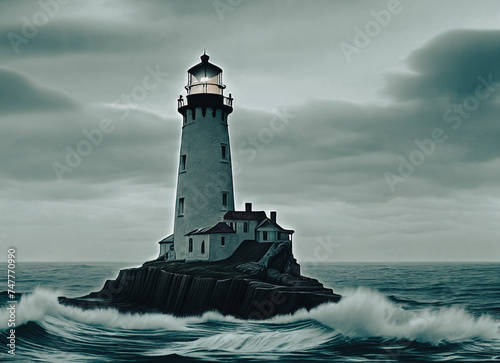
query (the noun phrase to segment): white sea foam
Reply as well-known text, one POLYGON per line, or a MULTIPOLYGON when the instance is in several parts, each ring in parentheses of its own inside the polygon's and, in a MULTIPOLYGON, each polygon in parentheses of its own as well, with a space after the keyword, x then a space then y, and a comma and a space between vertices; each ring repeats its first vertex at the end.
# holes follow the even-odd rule
POLYGON ((288 316, 278 316, 268 321, 279 323, 283 323, 301 320, 314 319, 346 336, 356 338, 363 338, 376 337, 406 339, 432 343, 468 341, 474 339, 481 339, 488 340, 500 337, 500 322, 487 315, 476 317, 472 316, 463 309, 454 307, 435 310, 430 309, 406 310, 389 300, 379 292, 363 288, 343 292, 344 296, 338 304, 324 304, 308 312, 303 310, 288 316))
MULTIPOLYGON (((114 309, 101 309, 85 310, 80 308, 62 305, 57 300, 58 292, 41 289, 37 289, 31 294, 23 296, 17 307, 16 316, 17 327, 30 321, 43 323, 57 321, 72 321, 77 323, 114 329, 163 330, 181 330, 198 329, 200 324, 208 322, 228 322, 236 324, 235 332, 222 333, 198 339, 188 343, 192 348, 249 351, 256 349, 263 351, 270 350, 304 349, 321 344, 335 335, 341 334, 350 338, 360 338, 381 337, 387 339, 405 339, 433 343, 466 341, 476 339, 486 340, 500 339, 500 323, 487 315, 476 317, 459 308, 453 308, 406 310, 376 291, 360 288, 352 291, 344 291, 342 300, 338 304, 331 303, 322 305, 310 311, 301 310, 292 315, 279 316, 263 321, 248 322, 214 312, 209 312, 197 317, 178 318, 165 314, 123 314, 114 309), (315 320, 331 329, 301 327, 290 331, 288 323, 315 320), (254 324, 255 330, 248 332, 236 328, 240 324, 254 324), (279 327, 269 326, 277 323, 279 327)), ((5 308, 0 310, 0 330, 7 329, 8 312, 5 308)))
POLYGON ((345 291, 343 299, 338 303, 324 304, 310 311, 301 310, 291 315, 282 315, 263 321, 252 321, 251 324, 261 325, 262 329, 257 328, 253 331, 220 333, 181 344, 177 347, 153 351, 152 355, 170 354, 174 353, 190 356, 199 354, 204 351, 224 351, 241 353, 283 351, 301 351, 317 347, 340 335, 355 339, 378 337, 386 339, 405 339, 436 344, 447 342, 469 341, 475 339, 489 340, 500 339, 500 323, 489 316, 474 317, 462 309, 454 308, 407 310, 389 300, 379 292, 363 288, 345 291), (299 328, 295 330, 285 329, 286 324, 315 320, 332 330, 317 328, 299 328), (278 328, 281 323, 283 328, 278 328))
MULTIPOLYGON (((53 321, 51 318, 73 321, 84 324, 109 328, 149 330, 155 329, 176 330, 186 330, 187 320, 164 314, 137 314, 121 313, 115 309, 83 309, 76 307, 62 305, 57 301, 60 295, 57 291, 42 289, 36 289, 33 293, 22 297, 16 308, 16 327, 31 321, 42 323, 48 320, 53 321)), ((0 330, 7 330, 7 320, 8 312, 3 308, 0 313, 0 330)))
POLYGON ((315 348, 328 341, 336 334, 332 332, 326 332, 320 328, 302 328, 297 330, 283 330, 244 332, 239 331, 215 334, 211 336, 180 344, 173 348, 159 349, 151 351, 149 354, 154 356, 158 355, 177 354, 185 356, 200 356, 199 352, 210 351, 220 351, 244 353, 248 354, 272 352, 295 352, 315 348))
POLYGON ((326 342, 336 334, 330 333, 326 333, 320 329, 307 328, 303 328, 295 331, 280 331, 264 332, 242 333, 225 333, 199 339, 189 344, 189 348, 208 348, 212 350, 241 351, 247 352, 266 351, 300 351, 318 346, 326 342))

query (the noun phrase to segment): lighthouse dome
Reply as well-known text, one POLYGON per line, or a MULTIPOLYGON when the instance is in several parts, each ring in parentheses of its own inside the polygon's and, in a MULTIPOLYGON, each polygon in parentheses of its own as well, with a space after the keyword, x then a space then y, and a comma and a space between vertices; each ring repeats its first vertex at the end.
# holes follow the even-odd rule
POLYGON ((185 87, 188 95, 202 93, 223 94, 223 90, 225 86, 222 82, 222 69, 219 67, 209 62, 209 56, 205 53, 200 57, 202 61, 188 70, 188 85, 185 87))

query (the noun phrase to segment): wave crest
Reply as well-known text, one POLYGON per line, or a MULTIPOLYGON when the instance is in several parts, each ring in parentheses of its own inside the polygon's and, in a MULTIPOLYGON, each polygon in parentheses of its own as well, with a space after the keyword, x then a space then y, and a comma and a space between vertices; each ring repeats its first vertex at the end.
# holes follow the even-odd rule
POLYGON ((289 316, 274 317, 271 321, 282 322, 313 319, 348 337, 361 338, 380 337, 391 339, 404 339, 437 344, 443 342, 456 342, 472 340, 477 338, 487 340, 500 337, 499 331, 500 323, 489 316, 485 315, 474 317, 461 308, 452 307, 433 310, 428 308, 416 310, 405 310, 400 306, 390 301, 387 297, 376 291, 363 288, 345 291, 342 300, 336 304, 324 304, 317 307, 308 312, 303 310, 289 316))
MULTIPOLYGON (((70 321, 93 326, 99 326, 107 328, 129 329, 140 330, 162 329, 169 330, 187 330, 188 319, 181 319, 165 314, 141 314, 121 313, 117 310, 112 308, 92 309, 85 310, 77 307, 68 306, 60 304, 58 300, 59 293, 56 291, 39 288, 30 294, 23 295, 16 308, 16 326, 22 325, 31 321, 39 323, 52 322, 56 319, 70 321)), ((0 330, 7 330, 8 311, 3 308, 0 314, 0 330)))
MULTIPOLYGON (((298 334, 295 346, 302 345, 304 349, 324 342, 329 339, 342 335, 351 338, 364 338, 379 337, 386 339, 401 339, 438 344, 444 342, 458 342, 479 339, 485 340, 500 339, 500 323, 487 315, 475 317, 460 308, 452 308, 406 310, 377 291, 361 288, 343 292, 344 298, 338 303, 330 303, 318 306, 310 311, 301 310, 291 315, 279 316, 263 321, 243 321, 230 316, 224 316, 217 312, 207 312, 201 316, 181 318, 166 314, 141 314, 121 313, 117 310, 109 308, 86 310, 76 307, 61 305, 58 301, 59 292, 42 289, 37 289, 31 294, 23 296, 16 309, 16 327, 31 321, 49 325, 75 323, 91 327, 96 326, 113 329, 148 330, 187 330, 200 328, 198 324, 210 322, 222 322, 236 324, 255 325, 255 329, 247 333, 224 333, 198 339, 189 343, 195 348, 241 350, 263 349, 268 346, 269 350, 290 348, 280 338, 298 334), (301 325, 291 328, 290 323, 306 321, 310 322, 315 320, 331 330, 301 325), (266 328, 266 333, 259 332, 259 327, 266 328), (286 335, 279 335, 286 330, 286 335)), ((9 312, 5 308, 0 310, 0 330, 6 330, 9 312)))

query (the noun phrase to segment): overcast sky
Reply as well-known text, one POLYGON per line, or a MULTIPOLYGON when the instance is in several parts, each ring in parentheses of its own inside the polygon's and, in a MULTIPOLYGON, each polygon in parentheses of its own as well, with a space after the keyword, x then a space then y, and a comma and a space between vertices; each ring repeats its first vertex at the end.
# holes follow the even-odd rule
POLYGON ((237 209, 252 201, 256 210, 278 210, 278 223, 294 230, 294 252, 299 261, 500 261, 500 1, 486 1, 313 1, 170 1, 94 0, 90 1, 48 0, 34 1, 2 0, 0 10, 0 249, 16 246, 19 261, 125 261, 138 263, 158 256, 158 241, 172 232, 177 164, 182 120, 176 109, 176 99, 184 90, 187 69, 197 63, 204 49, 224 72, 224 80, 235 101, 234 113, 229 118, 237 209))

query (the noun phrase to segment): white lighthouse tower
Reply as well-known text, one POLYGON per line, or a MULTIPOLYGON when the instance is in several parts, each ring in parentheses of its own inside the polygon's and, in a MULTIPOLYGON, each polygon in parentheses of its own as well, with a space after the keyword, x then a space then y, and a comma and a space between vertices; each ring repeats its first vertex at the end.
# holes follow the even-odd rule
POLYGON ((160 253, 158 260, 216 261, 228 258, 245 241, 260 243, 291 242, 294 231, 282 228, 277 222, 276 211, 272 211, 269 219, 264 211, 253 211, 251 203, 245 203, 245 211, 235 211, 230 143, 228 132, 228 115, 233 111, 231 94, 226 98, 223 93, 225 88, 222 79, 222 69, 208 62, 209 56, 203 53, 200 63, 189 69, 186 100, 181 94, 178 100, 178 111, 183 117, 174 220, 174 233, 160 241, 160 253))
POLYGON ((222 220, 226 212, 234 210, 234 195, 230 145, 228 131, 228 116, 233 110, 231 97, 225 97, 223 92, 225 88, 222 79, 222 69, 208 61, 210 57, 204 53, 201 57, 201 62, 188 70, 187 96, 185 102, 181 94, 178 100, 178 111, 183 117, 182 130, 174 220, 173 247, 176 259, 183 259, 187 257, 189 239, 185 236, 189 232, 200 227, 213 225, 222 220))

